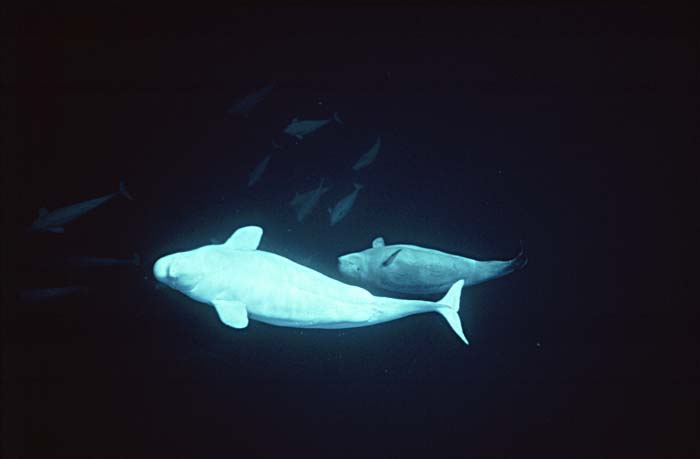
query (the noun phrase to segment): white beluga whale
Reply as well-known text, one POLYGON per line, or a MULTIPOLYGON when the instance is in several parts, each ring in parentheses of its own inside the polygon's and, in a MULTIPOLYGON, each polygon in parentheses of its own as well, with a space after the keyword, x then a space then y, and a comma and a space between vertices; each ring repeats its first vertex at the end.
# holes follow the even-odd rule
POLYGON ((304 136, 316 131, 334 120, 337 122, 343 124, 336 111, 333 115, 333 117, 325 120, 299 120, 296 116, 282 132, 295 137, 300 140, 302 140, 304 136))
POLYGON ((365 289, 343 283, 274 253, 258 250, 263 231, 260 227, 250 226, 238 229, 224 244, 204 246, 193 250, 164 256, 154 263, 153 272, 157 280, 197 301, 213 306, 224 324, 239 329, 247 327, 251 319, 278 326, 305 328, 337 329, 369 326, 424 312, 436 312, 443 316, 462 341, 467 344, 458 314, 463 281, 458 280, 438 302, 398 299, 374 296, 365 289))
POLYGON ((331 187, 324 187, 323 184, 326 178, 322 178, 318 187, 302 194, 297 193, 290 203, 296 212, 298 221, 301 222, 317 205, 321 197, 331 187))
POLYGON ((272 83, 255 92, 248 95, 238 100, 229 108, 228 113, 246 116, 254 108, 274 89, 274 83, 272 83))
POLYGON ((251 187, 260 180, 271 158, 271 154, 269 154, 263 158, 251 172, 249 175, 248 187, 251 187))
POLYGON ((378 137, 374 145, 365 153, 359 158, 352 168, 352 169, 356 171, 368 166, 373 163, 377 156, 378 155, 381 143, 381 139, 382 138, 378 137))
POLYGON ((514 259, 503 261, 498 260, 488 261, 481 261, 413 245, 404 244, 386 245, 383 238, 379 237, 373 241, 372 248, 338 257, 338 268, 341 273, 356 281, 362 281, 387 290, 412 294, 432 294, 445 292, 458 280, 463 280, 466 287, 501 277, 523 268, 528 260, 522 247, 520 252, 514 259))
POLYGON ((44 208, 40 209, 38 217, 29 227, 27 231, 46 231, 56 233, 64 233, 63 225, 69 223, 108 201, 118 196, 123 196, 130 200, 134 200, 127 191, 123 182, 119 182, 119 191, 111 194, 78 203, 51 211, 44 208))
POLYGON ((354 184, 354 191, 340 200, 333 209, 329 208, 328 210, 330 215, 330 225, 332 226, 344 218, 353 206, 356 199, 358 193, 364 186, 360 184, 354 184))

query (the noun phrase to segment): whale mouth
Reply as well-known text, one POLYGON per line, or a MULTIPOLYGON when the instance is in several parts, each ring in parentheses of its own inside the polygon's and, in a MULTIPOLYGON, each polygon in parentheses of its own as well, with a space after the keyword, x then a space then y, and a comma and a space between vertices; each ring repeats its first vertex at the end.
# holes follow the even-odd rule
POLYGON ((154 264, 153 269, 153 274, 156 279, 161 282, 165 283, 169 280, 173 280, 172 265, 170 256, 166 256, 157 260, 154 264))

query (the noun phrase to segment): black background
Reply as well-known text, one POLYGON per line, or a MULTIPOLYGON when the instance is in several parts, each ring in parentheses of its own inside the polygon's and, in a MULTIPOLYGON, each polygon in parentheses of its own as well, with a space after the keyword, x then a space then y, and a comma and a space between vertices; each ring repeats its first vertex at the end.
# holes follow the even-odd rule
POLYGON ((233 9, 204 13, 190 10, 26 10, 7 26, 4 80, 7 148, 3 148, 3 457, 308 456, 402 457, 558 456, 696 456, 697 387, 692 304, 676 302, 690 285, 680 277, 687 247, 682 217, 696 209, 681 202, 698 178, 681 160, 697 150, 697 38, 689 12, 648 8, 514 7, 384 7, 233 9), (464 290, 460 314, 472 346, 464 348, 438 316, 415 316, 376 327, 341 331, 283 329, 253 322, 242 332, 223 327, 212 309, 156 285, 149 270, 157 257, 224 239, 235 229, 252 223, 266 229, 261 246, 336 277, 335 256, 365 248, 380 234, 390 243, 410 242, 482 259, 512 257, 524 239, 531 262, 522 272, 464 290), (115 199, 68 226, 64 235, 25 233, 40 207, 54 208, 112 192, 122 178, 136 200, 115 199), (43 262, 68 254, 128 257, 137 252, 144 262, 139 268, 104 270, 48 269, 43 262), (75 284, 90 286, 90 294, 30 305, 16 302, 18 290, 75 284), (295 192, 313 188, 323 176, 331 186, 315 213, 299 225, 288 205, 295 192), (298 142, 280 133, 292 117, 327 118, 336 110, 343 119, 298 142), (245 118, 226 114, 233 101, 273 81, 276 89, 245 118), (331 229, 325 209, 351 191, 353 182, 365 184, 350 215, 331 229), (383 147, 375 164, 355 174, 349 167, 381 134, 383 147), (247 173, 270 151, 274 157, 258 186, 247 189, 247 173), (284 146, 278 152, 269 148, 272 138, 284 146))

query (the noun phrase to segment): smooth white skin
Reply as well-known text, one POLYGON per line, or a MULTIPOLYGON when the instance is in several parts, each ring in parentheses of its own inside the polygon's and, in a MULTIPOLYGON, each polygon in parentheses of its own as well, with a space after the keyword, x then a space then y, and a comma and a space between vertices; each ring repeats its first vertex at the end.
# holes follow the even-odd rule
POLYGON ((205 246, 188 252, 177 253, 160 258, 153 266, 153 272, 156 279, 197 301, 217 306, 216 302, 239 302, 244 305, 249 318, 275 325, 304 328, 348 328, 372 325, 419 313, 435 311, 444 316, 461 339, 466 343, 458 317, 461 283, 457 283, 440 302, 405 300, 373 296, 365 289, 340 282, 276 254, 259 250, 237 249, 227 244, 205 246))
POLYGON ((418 246, 403 244, 397 244, 370 248, 363 251, 340 256, 338 260, 338 269, 344 275, 354 280, 367 282, 387 290, 416 294, 430 294, 446 292, 454 282, 463 278, 465 286, 473 285, 503 276, 509 273, 510 261, 480 261, 418 246), (386 260, 399 249, 401 250, 388 265, 382 265, 386 260))
POLYGON ((340 328, 370 325, 403 317, 407 315, 435 310, 435 304, 431 302, 403 300, 375 297, 362 288, 342 283, 276 254, 257 250, 253 251, 229 249, 222 245, 214 245, 163 257, 154 264, 154 274, 156 279, 198 301, 211 304, 214 299, 243 302, 250 318, 275 325, 305 328, 340 328))

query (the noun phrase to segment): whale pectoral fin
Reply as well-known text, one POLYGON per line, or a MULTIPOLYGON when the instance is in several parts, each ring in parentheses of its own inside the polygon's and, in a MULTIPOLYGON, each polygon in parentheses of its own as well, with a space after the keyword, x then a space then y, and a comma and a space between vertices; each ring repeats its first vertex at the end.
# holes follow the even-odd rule
POLYGON ((246 328, 248 325, 249 321, 246 307, 244 303, 238 301, 220 300, 214 300, 213 304, 218 314, 221 321, 228 326, 239 329, 246 328))
POLYGON ((398 254, 402 249, 398 249, 395 251, 388 257, 382 262, 382 266, 386 267, 387 266, 393 262, 398 254))
POLYGON ((259 245, 263 232, 262 228, 255 226, 248 226, 246 227, 240 228, 233 233, 225 243, 226 246, 238 250, 256 250, 259 245))
POLYGON ((373 240, 372 245, 373 248, 386 246, 385 245, 385 242, 383 238, 384 237, 378 237, 373 240))

